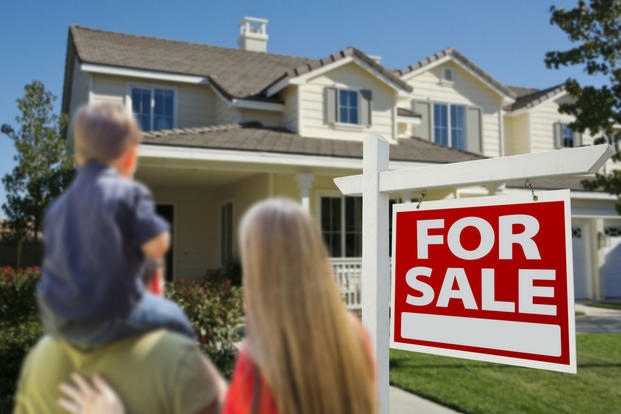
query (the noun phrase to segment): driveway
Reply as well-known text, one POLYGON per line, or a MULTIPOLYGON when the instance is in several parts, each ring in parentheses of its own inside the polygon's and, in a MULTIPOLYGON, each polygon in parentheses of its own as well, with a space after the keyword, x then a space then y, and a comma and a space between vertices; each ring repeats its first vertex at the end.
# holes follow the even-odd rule
POLYGON ((621 311, 617 310, 600 308, 588 306, 582 304, 576 303, 575 308, 576 311, 584 312, 586 315, 576 316, 576 333, 621 333, 621 311))

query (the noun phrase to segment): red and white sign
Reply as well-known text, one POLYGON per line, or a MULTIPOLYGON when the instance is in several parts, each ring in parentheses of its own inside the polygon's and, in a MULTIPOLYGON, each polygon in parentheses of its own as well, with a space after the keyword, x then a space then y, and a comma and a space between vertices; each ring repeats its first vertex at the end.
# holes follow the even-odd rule
POLYGON ((566 372, 576 373, 574 297, 569 190, 541 192, 535 202, 530 194, 484 197, 428 202, 393 205, 393 242, 391 348, 566 372))

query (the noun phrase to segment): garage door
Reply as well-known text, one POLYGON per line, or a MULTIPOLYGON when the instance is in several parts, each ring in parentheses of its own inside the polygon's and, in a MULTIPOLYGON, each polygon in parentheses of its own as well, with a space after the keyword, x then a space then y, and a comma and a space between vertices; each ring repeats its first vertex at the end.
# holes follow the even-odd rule
POLYGON ((620 224, 615 226, 605 226, 605 233, 608 238, 605 249, 605 261, 604 265, 600 270, 600 274, 605 283, 605 291, 604 296, 607 298, 617 298, 621 297, 621 228, 620 224))
POLYGON ((572 227, 573 260, 574 270, 574 291, 576 299, 588 299, 588 281, 589 279, 587 271, 590 267, 588 265, 587 247, 588 231, 588 224, 578 224, 574 223, 572 227))

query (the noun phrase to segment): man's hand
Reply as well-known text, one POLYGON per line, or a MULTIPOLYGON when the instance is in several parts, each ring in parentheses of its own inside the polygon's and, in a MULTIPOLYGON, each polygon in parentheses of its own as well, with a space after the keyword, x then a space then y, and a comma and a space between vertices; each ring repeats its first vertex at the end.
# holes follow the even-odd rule
POLYGON ((60 384, 60 390, 65 396, 57 401, 60 406, 72 414, 125 414, 125 409, 123 403, 113 389, 98 375, 94 376, 92 385, 86 380, 78 374, 74 372, 71 377, 75 385, 72 385, 64 383, 60 384))

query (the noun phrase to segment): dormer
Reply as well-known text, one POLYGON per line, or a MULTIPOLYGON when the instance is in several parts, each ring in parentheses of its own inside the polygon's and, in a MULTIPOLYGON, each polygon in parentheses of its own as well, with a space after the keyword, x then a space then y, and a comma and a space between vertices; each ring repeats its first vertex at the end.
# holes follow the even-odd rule
POLYGON ((267 44, 268 36, 266 32, 266 25, 269 21, 266 19, 251 17, 245 17, 239 24, 240 32, 240 36, 238 40, 238 45, 241 50, 261 52, 267 52, 267 44))

